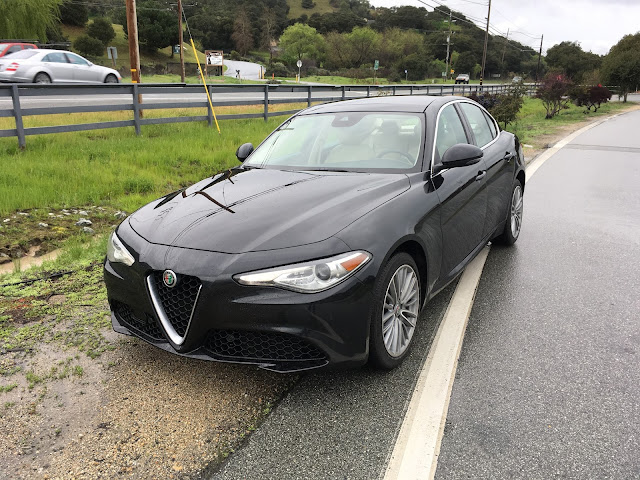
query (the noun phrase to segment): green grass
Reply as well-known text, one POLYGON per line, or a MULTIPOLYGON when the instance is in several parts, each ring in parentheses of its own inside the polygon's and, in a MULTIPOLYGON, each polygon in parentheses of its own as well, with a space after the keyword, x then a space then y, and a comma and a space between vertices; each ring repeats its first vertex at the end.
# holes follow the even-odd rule
POLYGON ((611 114, 629 107, 630 103, 614 102, 610 102, 601 106, 598 111, 585 114, 583 107, 577 107, 571 103, 568 109, 562 111, 557 115, 551 119, 545 119, 546 112, 542 103, 539 99, 525 98, 524 104, 515 123, 508 126, 507 130, 517 134, 522 143, 530 144, 537 148, 544 147, 541 143, 546 135, 554 134, 560 127, 588 120, 595 117, 611 114))
POLYGON ((330 5, 330 0, 314 0, 315 6, 313 9, 306 9, 302 8, 302 4, 301 0, 288 0, 288 4, 290 8, 288 15, 288 18, 293 19, 298 18, 305 13, 309 17, 315 13, 321 14, 333 12, 337 10, 330 5))
MULTIPOLYGON (((273 117, 268 122, 251 120, 220 121, 221 133, 203 123, 188 123, 168 125, 151 125, 142 128, 142 135, 137 138, 132 128, 126 128, 28 137, 26 151, 19 151, 15 138, 0 139, 0 155, 3 159, 3 174, 0 178, 0 214, 5 215, 15 211, 39 207, 63 208, 84 205, 109 205, 130 212, 151 200, 237 164, 234 151, 245 141, 257 144, 285 118, 273 117)), ((89 114, 81 117, 81 122, 111 119, 109 115, 89 114)), ((47 120, 31 117, 34 124, 47 120)))

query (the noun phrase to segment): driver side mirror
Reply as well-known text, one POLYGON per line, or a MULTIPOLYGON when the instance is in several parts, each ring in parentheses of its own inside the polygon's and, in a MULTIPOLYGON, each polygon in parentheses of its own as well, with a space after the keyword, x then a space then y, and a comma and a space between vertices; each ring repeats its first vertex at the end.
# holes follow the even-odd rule
POLYGON ((240 162, 244 162, 253 151, 254 147, 252 143, 246 143, 237 148, 236 155, 236 156, 240 162))
POLYGON ((451 168, 469 166, 478 163, 483 156, 483 151, 478 147, 474 145, 460 143, 452 146, 445 152, 441 160, 443 168, 451 168))

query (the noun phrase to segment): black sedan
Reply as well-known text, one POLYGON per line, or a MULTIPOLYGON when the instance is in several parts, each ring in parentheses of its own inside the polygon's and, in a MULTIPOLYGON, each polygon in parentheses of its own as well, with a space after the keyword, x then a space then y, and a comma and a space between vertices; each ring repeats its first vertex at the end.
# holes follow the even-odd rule
POLYGON ((263 368, 279 371, 294 371, 330 365, 355 366, 369 361, 385 370, 396 366, 407 356, 423 305, 456 277, 490 239, 511 245, 519 238, 525 181, 523 152, 516 136, 500 130, 495 120, 479 104, 462 97, 426 97, 405 96, 353 100, 310 107, 287 120, 254 150, 250 143, 238 147, 239 166, 146 205, 121 223, 110 239, 104 268, 113 326, 117 332, 134 335, 169 352, 200 359, 257 364, 263 368))

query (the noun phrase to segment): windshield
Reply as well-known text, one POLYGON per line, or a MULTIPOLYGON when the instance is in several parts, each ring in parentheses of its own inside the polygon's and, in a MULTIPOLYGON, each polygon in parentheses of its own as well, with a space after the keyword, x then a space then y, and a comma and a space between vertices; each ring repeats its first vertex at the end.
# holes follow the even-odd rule
POLYGON ((5 58, 10 59, 26 59, 38 54, 39 53, 41 53, 34 49, 30 49, 28 50, 23 50, 10 54, 6 55, 5 58))
POLYGON ((290 167, 306 170, 405 170, 414 168, 417 164, 422 144, 422 121, 420 116, 413 114, 378 112, 342 112, 327 114, 303 115, 290 119, 263 142, 244 163, 249 166, 273 168, 290 167))

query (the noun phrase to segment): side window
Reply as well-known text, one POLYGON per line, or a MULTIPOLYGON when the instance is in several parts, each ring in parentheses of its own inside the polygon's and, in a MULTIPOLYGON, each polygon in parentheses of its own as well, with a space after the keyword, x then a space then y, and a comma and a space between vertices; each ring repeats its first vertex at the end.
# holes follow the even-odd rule
POLYGON ((461 143, 469 143, 464 130, 460 117, 452 104, 450 104, 441 111, 437 127, 435 144, 436 158, 433 160, 437 162, 451 146, 461 143))
POLYGON ((483 113, 492 133, 493 137, 493 138, 497 137, 499 132, 498 132, 495 121, 485 112, 483 110, 483 113))
POLYGON ((464 102, 460 104, 460 105, 467 118, 475 137, 478 146, 482 147, 492 141, 495 137, 492 132, 483 111, 475 105, 464 102))
POLYGON ((88 66, 88 62, 86 60, 79 56, 72 53, 65 53, 68 58, 70 63, 77 65, 79 65, 88 66))
POLYGON ((67 63, 66 56, 62 53, 51 53, 47 55, 43 58, 44 63, 45 62, 64 63, 67 63))
POLYGON ((21 46, 19 45, 14 45, 10 47, 9 48, 4 55, 6 55, 17 52, 22 50, 21 46))

